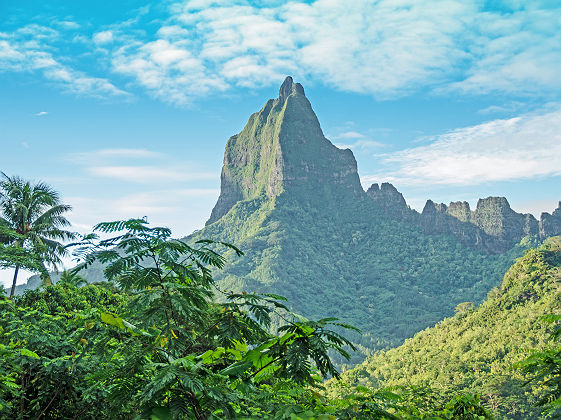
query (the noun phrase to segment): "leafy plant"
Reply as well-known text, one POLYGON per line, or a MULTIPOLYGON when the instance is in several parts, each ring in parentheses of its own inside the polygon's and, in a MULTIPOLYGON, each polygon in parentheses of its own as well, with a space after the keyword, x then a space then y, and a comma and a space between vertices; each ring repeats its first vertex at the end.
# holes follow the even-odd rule
POLYGON ((58 193, 45 183, 38 183, 33 185, 16 176, 10 177, 3 173, 0 183, 0 241, 2 245, 0 256, 4 266, 13 266, 15 269, 10 296, 13 297, 19 269, 23 267, 31 270, 40 272, 46 285, 52 284, 45 264, 55 266, 61 262, 60 257, 68 252, 60 241, 73 239, 75 234, 63 229, 71 224, 63 215, 72 207, 61 203, 58 193))
POLYGON ((182 416, 188 413, 198 419, 232 417, 258 412, 264 415, 276 404, 254 396, 269 389, 276 389, 287 381, 304 395, 304 386, 317 386, 323 377, 340 375, 327 354, 332 351, 349 358, 344 346, 353 347, 352 343, 329 327, 357 330, 332 318, 311 321, 290 313, 281 296, 226 292, 217 288, 212 277, 212 269, 222 269, 225 260, 216 250, 216 246, 223 246, 241 256, 241 251, 228 243, 200 240, 193 246, 171 238, 171 232, 165 228, 150 228, 144 219, 131 220, 98 224, 95 229, 105 234, 119 234, 114 237, 95 242, 91 240, 76 251, 86 267, 97 260, 107 265, 106 276, 131 295, 129 306, 123 315, 108 312, 100 314, 100 319, 108 328, 87 338, 98 354, 103 348, 108 356, 102 360, 100 371, 92 376, 92 392, 104 392, 111 407, 115 412, 142 413, 146 416, 182 416), (272 315, 283 320, 276 335, 270 332, 272 315), (214 300, 215 294, 220 297, 219 303, 214 300))
POLYGON ((561 315, 555 315, 551 314, 542 317, 541 320, 554 326, 550 338, 553 342, 553 344, 540 351, 536 350, 526 359, 515 366, 532 375, 527 384, 533 383, 537 383, 546 389, 538 403, 543 409, 544 414, 548 417, 560 418, 561 414, 561 346, 559 343, 561 336, 561 315))

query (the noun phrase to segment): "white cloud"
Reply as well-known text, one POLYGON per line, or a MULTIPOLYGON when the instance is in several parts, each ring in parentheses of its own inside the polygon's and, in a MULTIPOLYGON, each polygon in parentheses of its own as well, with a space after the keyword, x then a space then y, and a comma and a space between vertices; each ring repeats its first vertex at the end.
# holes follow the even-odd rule
POLYGON ((481 183, 561 175, 561 107, 556 110, 541 114, 527 114, 516 118, 496 120, 471 127, 463 128, 435 137, 431 144, 407 149, 391 154, 381 155, 381 162, 387 166, 383 172, 362 177, 364 183, 387 181, 405 185, 437 184, 456 185, 476 185, 481 183))
POLYGON ((65 64, 54 56, 56 50, 51 44, 60 39, 60 34, 52 28, 31 24, 19 29, 0 40, 0 71, 41 72, 46 79, 62 87, 67 91, 79 95, 85 95, 98 97, 115 96, 128 96, 128 93, 118 88, 106 78, 92 77, 65 64))
POLYGON ((42 112, 39 112, 33 115, 40 117, 40 116, 44 116, 48 114, 48 112, 44 111, 40 111, 42 112))
POLYGON ((68 20, 63 20, 65 21, 59 21, 55 23, 64 29, 71 30, 75 30, 80 28, 80 25, 76 22, 68 20))
POLYGON ((420 88, 427 88, 445 92, 453 90, 481 93, 493 91, 546 94, 548 90, 561 88, 561 80, 556 74, 561 65, 561 35, 556 24, 561 13, 559 7, 541 11, 539 7, 520 7, 505 11, 484 10, 477 1, 447 0, 427 6, 424 2, 413 0, 353 1, 317 0, 313 2, 267 2, 258 7, 243 1, 220 2, 207 0, 178 2, 170 7, 171 15, 152 39, 122 37, 121 47, 112 52, 114 71, 130 76, 154 95, 169 102, 186 103, 193 97, 227 89, 233 86, 259 87, 278 83, 286 74, 292 74, 301 80, 320 82, 342 90, 365 93, 384 98, 406 95, 420 88))
POLYGON ((113 41, 113 32, 111 31, 102 31, 94 34, 92 40, 97 44, 105 44, 109 43, 113 41))
POLYGON ((216 178, 218 174, 211 172, 190 172, 185 170, 185 168, 170 168, 166 164, 166 167, 154 166, 106 166, 92 167, 88 168, 88 172, 93 175, 117 179, 130 182, 145 183, 159 183, 163 181, 211 180, 216 178))
MULTIPOLYGON (((288 73, 305 82, 319 83, 341 90, 371 95, 382 99, 408 95, 417 91, 448 93, 486 94, 494 92, 544 96, 557 94, 561 89, 561 80, 558 76, 561 60, 560 4, 544 7, 534 2, 502 2, 500 11, 486 8, 485 3, 475 0, 444 0, 429 4, 419 0, 370 0, 260 1, 258 7, 247 1, 184 0, 169 5, 168 16, 152 19, 150 7, 139 10, 134 18, 114 23, 95 33, 87 43, 81 33, 66 41, 90 50, 85 54, 96 54, 100 63, 112 72, 133 80, 135 84, 162 101, 177 104, 185 104, 200 96, 222 92, 237 86, 256 88, 278 84, 288 73), (148 20, 155 30, 146 31, 145 24, 148 20)), ((66 59, 57 56, 52 41, 63 42, 57 30, 38 25, 27 25, 13 33, 0 35, 0 68, 18 71, 40 69, 46 77, 78 92, 93 91, 105 95, 124 94, 107 78, 93 79, 72 69, 66 59)))
POLYGON ((180 104, 187 104, 193 96, 199 96, 209 92, 227 89, 226 83, 216 76, 208 73, 200 59, 192 55, 185 41, 175 42, 161 39, 143 44, 138 42, 120 47, 113 55, 112 64, 115 72, 134 77, 139 84, 151 92, 160 99, 166 102, 180 104))

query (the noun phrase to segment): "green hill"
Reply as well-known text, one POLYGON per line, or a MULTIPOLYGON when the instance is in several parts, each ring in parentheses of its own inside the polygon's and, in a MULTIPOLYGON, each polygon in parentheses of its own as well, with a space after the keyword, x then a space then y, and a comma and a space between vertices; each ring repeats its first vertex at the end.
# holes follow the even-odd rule
POLYGON ((357 367, 345 373, 341 384, 332 384, 334 390, 343 385, 362 385, 372 388, 391 386, 429 386, 448 397, 460 391, 470 391, 480 394, 484 403, 502 418, 539 418, 539 409, 534 407, 540 392, 539 387, 523 386, 528 378, 519 370, 511 368, 513 364, 528 357, 528 349, 543 348, 549 337, 548 325, 539 320, 544 315, 561 313, 561 236, 548 239, 543 246, 529 251, 508 270, 500 287, 492 290, 487 300, 476 309, 467 303, 459 306, 455 316, 440 322, 434 327, 420 332, 399 347, 378 353, 357 367))
POLYGON ((245 252, 243 259, 230 256, 227 267, 215 276, 221 288, 276 293, 287 296, 295 311, 310 317, 334 316, 360 327, 364 334, 353 338, 361 347, 363 353, 400 344, 404 339, 452 314, 457 304, 464 301, 481 302, 492 287, 498 285, 504 272, 538 234, 537 222, 534 218, 511 211, 505 198, 485 199, 472 218, 462 218, 442 209, 418 213, 408 208, 401 194, 391 185, 374 186, 366 194, 361 185, 352 151, 339 149, 326 139, 301 85, 287 78, 281 87, 278 98, 269 100, 260 111, 252 115, 244 129, 227 141, 221 180, 221 194, 205 228, 186 239, 193 240, 206 237, 233 243, 245 252), (531 234, 523 245, 516 245, 526 236, 531 234))

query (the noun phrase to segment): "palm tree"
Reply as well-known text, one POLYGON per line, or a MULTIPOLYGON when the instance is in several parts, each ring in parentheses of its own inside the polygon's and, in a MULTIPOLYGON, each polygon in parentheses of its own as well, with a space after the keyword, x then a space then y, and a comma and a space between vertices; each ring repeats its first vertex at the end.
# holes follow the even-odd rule
POLYGON ((77 288, 87 284, 87 282, 85 278, 74 272, 65 270, 61 273, 59 281, 56 283, 65 283, 73 286, 77 288))
MULTIPOLYGON (((71 210, 71 206, 61 203, 58 193, 45 183, 40 182, 33 185, 19 177, 10 177, 1 172, 2 178, 0 182, 0 224, 11 229, 16 235, 11 244, 13 247, 28 250, 35 255, 39 255, 41 259, 41 277, 46 285, 52 284, 45 266, 47 264, 55 268, 61 261, 60 257, 68 254, 61 241, 73 239, 76 235, 72 232, 63 229, 71 224, 63 215, 67 211, 71 210)), ((10 299, 14 295, 17 278, 21 264, 15 262, 15 270, 10 295, 10 299)))

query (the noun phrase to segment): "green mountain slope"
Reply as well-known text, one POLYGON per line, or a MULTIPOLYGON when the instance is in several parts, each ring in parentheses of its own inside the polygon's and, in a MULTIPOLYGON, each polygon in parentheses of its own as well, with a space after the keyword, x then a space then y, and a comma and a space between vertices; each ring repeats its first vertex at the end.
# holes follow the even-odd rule
POLYGON ((206 237, 230 242, 241 248, 247 255, 237 259, 232 255, 225 269, 215 275, 221 288, 278 293, 287 296, 295 311, 311 317, 336 316, 363 329, 364 335, 354 337, 366 354, 371 349, 396 345, 405 338, 453 313, 455 306, 462 301, 482 301, 490 289, 499 283, 504 272, 524 247, 512 247, 505 253, 490 253, 485 249, 466 245, 448 231, 427 232, 419 222, 398 218, 366 193, 360 185, 356 163, 351 151, 338 149, 326 139, 302 87, 287 77, 276 99, 268 101, 260 111, 252 115, 242 132, 230 138, 226 146, 220 197, 205 228, 187 239, 192 240, 206 237))
POLYGON ((475 309, 466 304, 460 306, 456 315, 439 323, 435 326, 419 333, 397 348, 380 352, 343 376, 343 385, 363 385, 374 388, 399 385, 429 386, 444 394, 450 395, 463 390, 479 393, 486 404, 503 418, 537 418, 540 410, 533 407, 540 392, 539 388, 522 386, 527 379, 520 371, 512 368, 513 364, 527 358, 529 349, 541 348, 546 344, 549 334, 548 325, 540 321, 541 316, 561 312, 561 237, 549 238, 541 248, 530 250, 508 270, 500 287, 491 291, 487 300, 475 309))

